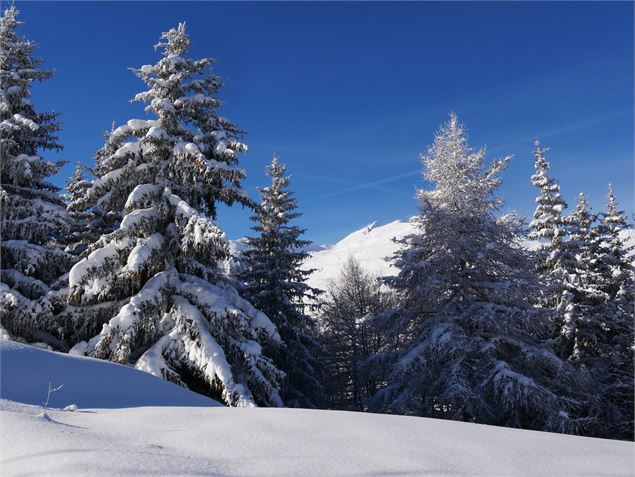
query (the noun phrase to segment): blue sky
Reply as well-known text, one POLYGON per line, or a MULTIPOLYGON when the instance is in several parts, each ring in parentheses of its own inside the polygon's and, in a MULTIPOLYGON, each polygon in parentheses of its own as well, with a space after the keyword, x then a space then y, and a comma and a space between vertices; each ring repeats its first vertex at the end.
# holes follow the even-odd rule
MULTIPOLYGON (((506 208, 527 216, 533 212, 535 192, 528 181, 533 170, 532 141, 537 136, 551 149, 552 175, 560 180, 565 199, 574 207, 576 194, 584 190, 596 210, 604 207, 607 182, 612 181, 624 209, 633 211, 633 91, 633 2, 599 2, 349 3, 81 2, 16 2, 26 23, 21 32, 39 45, 38 54, 58 74, 46 83, 34 86, 34 100, 40 109, 60 111, 64 123, 61 138, 66 150, 59 156, 71 162, 56 179, 61 185, 78 161, 91 165, 93 154, 102 144, 101 132, 132 118, 144 117, 142 105, 128 101, 145 86, 126 68, 155 62, 159 55, 152 50, 160 33, 185 20, 193 42, 193 57, 211 56, 217 60, 215 71, 227 81, 219 96, 225 103, 222 113, 248 132, 249 154, 241 161, 249 176, 244 186, 254 198, 257 186, 267 185, 263 170, 274 152, 287 164, 301 208, 301 225, 308 228, 306 237, 320 244, 330 243, 373 221, 387 222, 416 213, 415 187, 426 186, 421 180, 419 155, 432 142, 434 132, 453 110, 468 127, 472 146, 487 146, 491 156, 514 155, 501 190, 506 208)), ((220 212, 219 223, 232 239, 249 233, 249 211, 235 207, 220 212)))

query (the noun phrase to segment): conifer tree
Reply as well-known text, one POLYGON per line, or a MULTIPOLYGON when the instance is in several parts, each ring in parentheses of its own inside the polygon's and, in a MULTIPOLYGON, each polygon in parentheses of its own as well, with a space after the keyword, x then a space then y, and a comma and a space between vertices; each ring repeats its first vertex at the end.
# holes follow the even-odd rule
MULTIPOLYGON (((97 240, 101 234, 92 214, 88 212, 76 210, 70 210, 69 214, 71 221, 71 225, 66 242, 68 243, 66 250, 73 255, 77 256, 84 252, 89 244, 97 240)), ((89 172, 89 168, 77 161, 75 170, 72 176, 67 182, 66 187, 67 193, 65 198, 68 203, 73 203, 81 198, 91 188, 91 183, 86 176, 86 172, 89 172)))
POLYGON ((544 284, 540 291, 541 297, 540 304, 549 312, 554 325, 553 342, 558 353, 563 359, 568 359, 567 350, 572 350, 567 336, 571 336, 571 332, 577 308, 574 299, 579 288, 578 257, 582 243, 578 240, 570 240, 569 234, 575 234, 576 225, 563 213, 567 206, 560 193, 560 187, 557 181, 549 177, 548 172, 551 164, 545 159, 548 149, 542 148, 539 141, 535 141, 535 173, 531 178, 531 182, 539 191, 539 195, 536 199, 537 205, 533 218, 529 225, 530 229, 529 238, 540 240, 540 246, 536 253, 537 271, 544 284))
POLYGON ((596 298, 593 313, 589 313, 588 331, 576 357, 579 365, 590 372, 598 389, 597 415, 600 426, 597 432, 599 436, 632 440, 634 436, 633 422, 634 418, 634 314, 635 310, 634 275, 632 260, 632 248, 625 244, 621 234, 627 223, 624 212, 620 210, 613 190, 609 184, 608 211, 600 216, 600 222, 592 231, 592 246, 588 261, 590 272, 586 280, 586 289, 592 291, 596 298))
POLYGON ((282 405, 278 390, 282 374, 262 352, 264 343, 280 343, 280 337, 272 321, 241 297, 218 267, 229 254, 224 232, 214 223, 218 203, 253 206, 240 184, 245 175, 237 165, 240 152, 247 148, 240 140, 241 132, 234 124, 218 115, 221 103, 216 96, 223 82, 211 72, 212 59, 191 59, 185 56, 191 44, 182 23, 163 35, 156 49, 162 49, 162 58, 156 63, 132 71, 148 85, 147 90, 134 96, 136 101, 143 101, 152 119, 134 119, 114 129, 97 155, 94 171, 96 178, 88 189, 70 204, 70 209, 88 211, 115 223, 121 218, 115 229, 89 246, 83 259, 72 268, 69 277, 68 333, 75 333, 75 339, 91 338, 76 345, 72 351, 127 364, 212 396, 232 406, 282 405))
POLYGON ((47 161, 40 154, 45 151, 62 150, 57 137, 60 124, 55 113, 38 112, 31 102, 31 86, 34 81, 43 81, 52 77, 52 72, 41 68, 43 61, 33 56, 37 45, 20 36, 16 30, 23 23, 18 20, 19 11, 14 5, 5 10, 0 19, 0 225, 1 272, 0 293, 0 324, 12 338, 57 343, 47 331, 52 325, 50 318, 56 307, 56 300, 50 289, 56 280, 67 271, 72 258, 59 248, 59 243, 68 229, 68 219, 58 188, 47 179, 57 173, 63 161, 47 161))
POLYGON ((574 252, 572 256, 576 261, 571 261, 572 265, 567 278, 568 290, 568 297, 564 312, 564 316, 560 339, 560 352, 565 359, 578 361, 586 343, 593 340, 587 333, 592 333, 591 329, 594 316, 599 312, 598 307, 603 306, 607 296, 595 286, 597 281, 593 264, 595 258, 592 235, 592 224, 595 218, 590 211, 586 197, 581 193, 578 197, 576 208, 570 215, 563 219, 567 227, 569 238, 567 243, 568 249, 574 252))
POLYGON ((357 260, 350 257, 344 264, 338 277, 330 285, 320 310, 320 323, 323 329, 321 339, 329 352, 326 357, 328 377, 328 392, 331 405, 340 409, 362 411, 368 409, 368 402, 381 386, 381 379, 377 378, 369 359, 388 348, 390 344, 381 326, 380 316, 392 305, 392 294, 380 285, 379 280, 365 271, 357 260))
POLYGON ((407 237, 395 258, 400 273, 389 281, 398 294, 399 305, 392 318, 392 331, 403 345, 385 354, 393 359, 388 376, 388 384, 374 399, 375 409, 393 412, 543 430, 572 431, 580 424, 578 413, 583 404, 576 394, 578 376, 573 367, 560 359, 537 339, 544 324, 541 310, 533 307, 538 285, 527 254, 520 244, 522 223, 512 216, 496 217, 501 202, 495 194, 509 158, 486 163, 484 150, 473 151, 467 144, 467 135, 453 113, 449 122, 442 126, 423 160, 425 177, 433 186, 432 191, 419 190, 420 212, 413 220, 418 232, 407 237))
POLYGON ((287 374, 283 383, 282 394, 285 404, 294 407, 316 407, 324 401, 324 391, 321 379, 321 365, 319 359, 322 349, 316 339, 316 325, 314 319, 306 313, 305 308, 314 301, 320 291, 309 286, 305 283, 312 270, 302 269, 302 264, 309 255, 304 249, 312 242, 299 238, 306 231, 290 223, 301 215, 297 210, 297 201, 288 189, 291 178, 285 175, 286 167, 274 157, 265 172, 271 179, 271 186, 259 189, 261 203, 252 219, 256 224, 252 229, 260 234, 247 240, 248 249, 242 255, 244 269, 238 276, 244 284, 244 295, 271 319, 279 330, 284 346, 271 350, 276 365, 287 374))

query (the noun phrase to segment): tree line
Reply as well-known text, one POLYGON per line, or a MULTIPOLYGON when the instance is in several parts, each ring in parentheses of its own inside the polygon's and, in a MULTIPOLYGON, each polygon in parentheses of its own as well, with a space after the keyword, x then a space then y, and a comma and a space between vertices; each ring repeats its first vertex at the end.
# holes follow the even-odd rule
POLYGON ((520 217, 500 214, 501 198, 496 194, 509 158, 491 161, 467 144, 467 133, 454 114, 440 128, 422 161, 424 177, 431 187, 418 190, 419 213, 411 219, 416 231, 402 240, 393 260, 399 272, 395 277, 372 277, 352 258, 325 292, 306 284, 312 270, 303 268, 308 242, 294 220, 300 217, 285 166, 274 157, 266 172, 272 183, 259 189, 260 201, 252 200, 241 186, 246 174, 239 166, 240 154, 247 150, 242 129, 219 114, 222 79, 213 72, 213 59, 187 57, 191 42, 183 23, 161 35, 159 61, 132 70, 147 87, 132 98, 144 104, 148 119, 132 119, 109 130, 90 167, 79 163, 63 192, 49 180, 64 163, 45 160, 46 151, 60 150, 58 115, 37 110, 30 100, 31 85, 53 76, 34 55, 36 45, 19 35, 18 9, 11 5, 0 18, 0 78, 1 228, 0 337, 130 365, 234 406, 291 406, 393 413, 621 439, 633 439, 633 266, 621 232, 630 225, 610 188, 607 211, 594 214, 583 195, 569 215, 557 181, 549 176, 546 149, 535 143, 535 174, 530 178, 537 190, 537 207, 529 226, 529 237, 541 241, 537 251, 526 248, 527 227, 520 217), (217 220, 218 204, 251 208, 255 234, 247 239, 245 252, 233 254, 217 220))

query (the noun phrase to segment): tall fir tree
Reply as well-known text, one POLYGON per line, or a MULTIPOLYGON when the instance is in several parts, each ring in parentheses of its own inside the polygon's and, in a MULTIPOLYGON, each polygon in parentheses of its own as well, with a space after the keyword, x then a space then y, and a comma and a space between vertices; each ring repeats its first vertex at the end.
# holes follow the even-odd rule
POLYGON ((597 414, 600 425, 597 435, 604 437, 618 438, 630 440, 634 439, 634 347, 634 315, 635 311, 634 270, 632 260, 633 248, 625 243, 622 232, 628 225, 624 212, 620 210, 612 187, 609 184, 607 212, 600 215, 600 223, 595 226, 592 232, 592 254, 589 258, 590 273, 587 288, 603 298, 595 307, 593 316, 589 317, 591 330, 578 359, 579 364, 591 373, 597 386, 598 398, 597 414))
POLYGON ((69 275, 69 307, 66 314, 68 333, 75 334, 74 339, 91 338, 76 345, 72 351, 127 364, 212 396, 232 406, 282 405, 278 389, 283 374, 262 351, 264 343, 280 343, 280 337, 271 320, 241 297, 219 268, 219 264, 228 256, 228 246, 223 232, 214 222, 218 203, 253 205, 240 185, 246 174, 237 165, 240 152, 248 149, 240 140, 241 132, 234 124, 217 114, 221 103, 216 96, 223 82, 211 72, 212 59, 191 59, 185 56, 190 47, 190 39, 183 23, 163 34, 157 48, 163 51, 158 63, 133 70, 149 87, 134 99, 144 102, 153 119, 134 119, 110 132, 105 146, 96 154, 95 179, 89 188, 69 205, 73 210, 88 210, 100 217, 121 218, 116 230, 103 236, 88 248, 83 259, 74 266, 69 275))
POLYGON ((285 175, 286 167, 274 157, 265 172, 271 179, 271 186, 259 189, 261 203, 252 219, 256 224, 252 229, 260 234, 247 240, 248 249, 242 255, 244 269, 238 276, 244 284, 244 294, 258 309, 263 311, 277 326, 285 346, 270 350, 278 367, 286 372, 286 377, 283 383, 282 396, 286 405, 294 407, 316 407, 324 402, 324 389, 321 381, 322 367, 319 357, 324 352, 316 339, 316 324, 314 319, 306 313, 307 306, 314 302, 320 291, 307 285, 306 280, 313 271, 301 268, 309 254, 304 250, 311 242, 299 238, 306 231, 290 223, 301 215, 297 210, 297 201, 288 189, 291 178, 285 175))
POLYGON ((60 126, 56 113, 38 112, 31 102, 31 87, 33 82, 51 79, 52 72, 41 68, 43 61, 33 56, 37 45, 19 35, 16 30, 23 23, 18 20, 19 11, 14 5, 5 10, 0 19, 0 237, 1 262, 0 303, 0 329, 4 328, 2 334, 29 341, 43 341, 55 345, 59 342, 47 331, 52 325, 50 318, 56 310, 57 302, 51 288, 59 277, 67 271, 72 259, 58 245, 68 229, 68 217, 58 188, 47 179, 57 173, 63 161, 46 161, 39 153, 46 151, 58 151, 62 149, 56 136, 60 126))
POLYGON ((405 239, 395 258, 400 273, 389 281, 398 294, 399 305, 394 314, 392 329, 403 345, 385 355, 392 359, 387 386, 375 396, 375 406, 378 410, 540 430, 573 431, 581 424, 578 413, 583 404, 577 397, 578 375, 573 367, 560 359, 539 341, 543 321, 541 310, 532 307, 539 286, 528 257, 520 242, 522 223, 513 216, 496 217, 501 202, 495 194, 509 158, 486 163, 484 150, 473 151, 467 144, 467 135, 453 113, 449 121, 442 126, 423 160, 425 179, 433 184, 433 190, 419 190, 420 212, 413 220, 418 232, 405 239))
POLYGON ((568 358, 567 352, 570 348, 567 337, 571 332, 572 323, 575 319, 576 306, 573 302, 578 288, 578 257, 581 242, 569 239, 569 235, 576 232, 570 229, 574 226, 564 214, 567 204, 561 196, 559 183, 548 175, 550 164, 546 159, 547 149, 542 147, 537 139, 534 143, 535 171, 531 178, 532 183, 540 192, 536 200, 537 206, 529 226, 530 230, 529 238, 540 241, 540 245, 536 253, 536 269, 544 285, 540 291, 541 297, 540 304, 549 311, 554 325, 553 341, 559 355, 564 358, 568 358))
POLYGON ((598 306, 602 307, 606 299, 606 295, 594 286, 596 279, 593 263, 595 258, 592 235, 592 225, 595 219, 590 210, 585 196, 581 193, 578 197, 576 208, 571 214, 564 218, 569 237, 567 246, 573 253, 574 261, 567 279, 569 291, 564 313, 559 345, 560 353, 566 360, 579 361, 586 344, 592 341, 591 330, 594 317, 598 312, 598 306))

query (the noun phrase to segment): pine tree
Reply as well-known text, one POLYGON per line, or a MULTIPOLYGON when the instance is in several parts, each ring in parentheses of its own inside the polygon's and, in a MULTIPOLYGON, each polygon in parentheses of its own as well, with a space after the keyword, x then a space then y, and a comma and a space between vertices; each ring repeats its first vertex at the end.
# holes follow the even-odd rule
POLYGON ((379 389, 382 381, 377 378, 369 359, 388 348, 389 343, 381 326, 380 316, 392 305, 392 294, 378 283, 378 278, 364 271, 358 261, 351 257, 345 263, 337 279, 331 283, 320 310, 320 320, 323 330, 321 338, 327 349, 329 401, 334 408, 361 411, 368 409, 368 401, 379 389))
POLYGON ((309 286, 305 282, 312 271, 300 268, 309 254, 303 249, 312 242, 299 238, 306 231, 290 223, 302 214, 296 212, 297 202, 288 188, 291 178, 285 175, 286 167, 274 157, 265 172, 271 179, 271 186, 259 189, 261 203, 252 219, 256 224, 252 229, 260 234, 247 240, 248 249, 243 254, 244 269, 239 275, 239 280, 244 281, 245 295, 258 309, 263 311, 274 323, 279 331, 285 346, 271 350, 276 365, 287 374, 283 383, 282 394, 285 404, 294 407, 317 407, 324 399, 324 391, 320 376, 322 367, 319 360, 322 349, 316 339, 316 325, 314 319, 306 313, 305 308, 314 301, 320 291, 309 286))
POLYGON ((23 23, 18 20, 19 11, 14 5, 5 10, 0 20, 0 234, 1 241, 0 328, 6 329, 11 337, 30 341, 44 341, 54 345, 59 344, 47 331, 52 325, 50 319, 56 308, 56 300, 51 288, 59 277, 67 271, 72 258, 59 248, 59 243, 68 229, 68 219, 58 188, 47 179, 57 172, 63 163, 48 161, 39 155, 42 151, 62 150, 56 134, 60 127, 56 113, 38 112, 30 102, 32 82, 48 80, 53 72, 41 68, 42 60, 32 57, 37 45, 18 35, 16 29, 23 23))
POLYGON ((96 154, 95 179, 83 195, 74 199, 70 208, 90 212, 114 222, 121 218, 116 230, 103 236, 88 247, 84 258, 73 267, 69 276, 69 304, 66 333, 75 334, 75 339, 92 338, 75 346, 72 351, 127 364, 212 396, 232 406, 282 405, 278 390, 282 374, 262 352, 263 343, 280 343, 280 337, 273 323, 241 297, 219 268, 219 264, 228 256, 228 246, 223 232, 214 222, 218 203, 253 205, 240 185, 245 173, 237 167, 238 153, 247 149, 239 139, 242 133, 234 124, 218 115, 221 104, 216 95, 222 85, 221 79, 211 73, 212 60, 207 58, 196 60, 184 56, 191 45, 183 23, 163 35, 156 48, 164 50, 158 63, 133 70, 149 87, 134 98, 144 102, 153 119, 134 119, 110 132, 105 146, 96 154))
POLYGON ((522 222, 511 216, 495 217, 501 203, 495 194, 509 158, 486 163, 484 150, 473 151, 467 144, 467 135, 453 113, 449 122, 442 126, 423 160, 425 178, 435 186, 429 191, 419 190, 420 212, 413 220, 419 231, 406 239, 395 258, 400 273, 389 281, 398 294, 399 305, 393 316, 393 333, 403 345, 392 353, 397 356, 388 375, 388 385, 376 395, 374 403, 377 410, 542 430, 572 431, 578 424, 577 414, 581 405, 576 394, 578 376, 573 367, 560 359, 538 340, 544 323, 541 310, 532 307, 539 287, 527 253, 520 244, 522 222))

